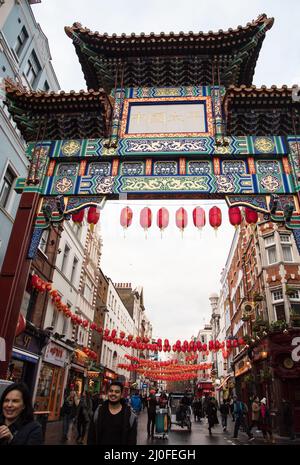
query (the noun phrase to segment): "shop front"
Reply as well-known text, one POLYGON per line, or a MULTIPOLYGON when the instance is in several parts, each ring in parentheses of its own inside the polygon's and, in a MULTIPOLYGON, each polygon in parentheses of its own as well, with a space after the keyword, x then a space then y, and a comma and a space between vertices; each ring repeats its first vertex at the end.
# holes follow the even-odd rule
POLYGON ((101 387, 103 383, 104 367, 102 366, 96 365, 92 365, 94 366, 91 366, 87 373, 88 383, 88 390, 93 394, 97 394, 101 392, 101 387))
POLYGON ((9 372, 8 376, 9 380, 16 382, 24 382, 29 388, 30 392, 34 392, 34 388, 36 383, 36 379, 38 372, 38 366, 41 355, 42 341, 38 336, 32 334, 26 330, 15 338, 11 361, 9 367, 9 372))
POLYGON ((247 353, 238 354, 238 355, 234 361, 234 367, 235 385, 236 395, 244 402, 249 406, 249 400, 255 392, 255 378, 251 372, 252 368, 252 364, 247 353))
POLYGON ((72 387, 79 396, 83 393, 82 392, 88 389, 88 372, 89 360, 86 354, 80 349, 76 349, 72 356, 72 361, 69 373, 67 385, 68 389, 72 387))
POLYGON ((269 384, 271 391, 271 399, 275 417, 274 422, 274 426, 280 435, 287 435, 288 433, 283 421, 283 400, 289 401, 291 405, 293 413, 294 430, 296 434, 300 434, 300 328, 293 328, 284 333, 274 333, 269 334, 270 367, 273 370, 271 379, 269 379, 269 384))
POLYGON ((66 349, 55 342, 51 341, 47 346, 42 363, 38 381, 35 403, 35 411, 49 411, 48 421, 59 420, 60 408, 63 394, 65 371, 65 367, 67 366, 69 358, 69 354, 66 349))

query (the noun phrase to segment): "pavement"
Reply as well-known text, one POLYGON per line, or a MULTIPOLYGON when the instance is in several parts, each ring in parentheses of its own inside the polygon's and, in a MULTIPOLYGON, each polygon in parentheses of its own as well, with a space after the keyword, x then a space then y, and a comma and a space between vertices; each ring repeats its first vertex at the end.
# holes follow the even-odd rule
MULTIPOLYGON (((168 439, 147 439, 147 413, 145 409, 138 417, 138 431, 137 444, 149 446, 172 445, 256 445, 268 445, 264 441, 262 433, 253 428, 252 432, 254 436, 254 441, 249 441, 246 433, 240 431, 237 439, 233 438, 233 431, 234 423, 231 418, 228 418, 228 427, 225 433, 220 424, 215 426, 212 430, 212 436, 209 436, 207 420, 203 418, 201 422, 192 422, 192 431, 188 432, 186 428, 182 428, 176 425, 172 425, 171 430, 168 434, 168 439)), ((76 439, 77 433, 75 425, 71 425, 69 432, 69 441, 61 442, 62 434, 62 421, 57 421, 47 423, 45 442, 46 445, 76 445, 76 439)), ((300 437, 293 441, 285 437, 281 437, 274 435, 275 441, 275 445, 300 445, 300 437)))

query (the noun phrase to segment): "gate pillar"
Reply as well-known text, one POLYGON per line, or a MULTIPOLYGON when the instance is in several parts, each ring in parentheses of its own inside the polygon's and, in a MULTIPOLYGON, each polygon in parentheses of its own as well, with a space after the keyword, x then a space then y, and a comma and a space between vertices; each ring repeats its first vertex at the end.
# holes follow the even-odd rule
POLYGON ((4 339, 6 348, 6 354, 5 361, 0 361, 0 378, 5 379, 7 376, 8 364, 10 359, 21 305, 27 282, 32 260, 27 257, 28 248, 30 243, 39 202, 40 198, 40 194, 35 192, 24 192, 22 195, 16 217, 13 226, 0 276, 0 337, 4 339))

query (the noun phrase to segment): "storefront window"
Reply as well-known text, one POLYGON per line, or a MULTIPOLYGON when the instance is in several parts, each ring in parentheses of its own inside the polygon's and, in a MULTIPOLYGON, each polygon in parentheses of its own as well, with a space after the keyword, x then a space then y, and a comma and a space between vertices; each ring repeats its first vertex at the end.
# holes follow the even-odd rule
POLYGON ((64 371, 62 368, 46 364, 45 363, 42 367, 39 379, 36 398, 35 410, 42 411, 50 411, 49 420, 55 420, 59 419, 60 403, 62 395, 62 391, 64 375, 64 371))

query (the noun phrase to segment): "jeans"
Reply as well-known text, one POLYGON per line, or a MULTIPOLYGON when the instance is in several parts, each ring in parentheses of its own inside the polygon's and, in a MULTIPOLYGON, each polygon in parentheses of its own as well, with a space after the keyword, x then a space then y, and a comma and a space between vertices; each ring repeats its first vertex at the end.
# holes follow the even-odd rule
POLYGON ((222 427, 225 428, 227 427, 227 414, 221 414, 221 417, 222 427))
POLYGON ((71 420, 71 414, 66 414, 64 415, 63 416, 63 437, 66 438, 67 438, 69 430, 69 428, 71 420))
POLYGON ((249 438, 251 437, 251 434, 249 430, 245 416, 236 416, 234 431, 234 437, 237 437, 240 426, 242 426, 244 429, 249 438))
POLYGON ((89 422, 88 422, 84 420, 78 419, 77 422, 77 430, 78 434, 77 439, 84 439, 85 437, 86 432, 87 428, 89 422))
POLYGON ((155 435, 154 434, 154 430, 156 414, 155 413, 153 414, 148 414, 147 431, 149 437, 150 435, 150 427, 151 429, 151 436, 155 435))

